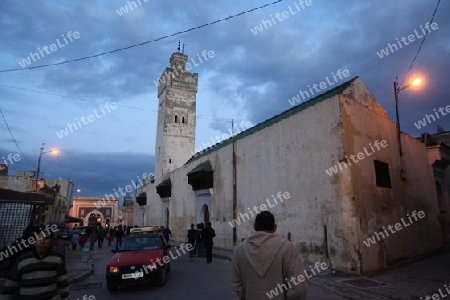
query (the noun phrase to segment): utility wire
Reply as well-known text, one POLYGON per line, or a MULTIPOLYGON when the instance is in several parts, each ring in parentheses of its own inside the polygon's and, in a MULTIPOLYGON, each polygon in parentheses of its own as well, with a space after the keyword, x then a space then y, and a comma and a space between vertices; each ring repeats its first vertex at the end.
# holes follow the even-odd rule
MULTIPOLYGON (((429 29, 425 34, 420 44, 417 52, 413 59, 413 60, 407 72, 406 73, 405 78, 400 86, 403 86, 404 83, 408 74, 412 69, 417 58, 421 50, 428 33, 429 33, 429 29)), ((437 11, 441 0, 438 0, 437 6, 436 7, 433 13, 430 21, 430 25, 432 24, 437 11)))
POLYGON ((177 32, 172 34, 163 36, 156 39, 145 41, 141 43, 137 44, 133 44, 129 46, 120 48, 106 52, 104 52, 93 55, 65 61, 58 63, 40 65, 31 67, 0 70, 0 73, 2 73, 32 69, 42 68, 51 66, 55 66, 64 64, 93 58, 109 54, 125 50, 155 42, 185 33, 199 29, 221 22, 252 12, 276 4, 285 0, 279 0, 248 10, 247 10, 237 14, 211 22, 182 31, 177 32))
MULTIPOLYGON (((0 86, 11 88, 19 90, 32 92, 49 95, 55 96, 72 99, 88 102, 99 103, 104 104, 105 102, 104 101, 92 100, 76 97, 63 95, 52 93, 37 90, 29 89, 21 87, 14 86, 2 84, 0 82, 0 86)), ((131 106, 121 105, 118 104, 117 106, 132 109, 144 111, 155 112, 155 113, 158 111, 140 108, 131 106)))
POLYGON ((23 152, 14 136, 6 119, 0 107, 0 113, 12 138, 17 147, 22 155, 29 164, 35 169, 37 167, 31 163, 28 159, 23 152))
MULTIPOLYGON (((43 94, 49 95, 66 98, 84 101, 87 102, 99 103, 104 104, 104 101, 92 100, 76 97, 57 94, 31 89, 20 87, 10 85, 2 84, 0 82, 0 86, 11 88, 23 91, 33 92, 43 94)), ((118 107, 120 107, 138 110, 142 111, 146 111, 156 113, 158 112, 155 110, 144 109, 142 108, 117 104, 118 107)), ((200 116, 196 116, 197 119, 201 119, 214 121, 219 122, 225 122, 229 123, 231 122, 227 119, 216 119, 208 118, 200 116)))

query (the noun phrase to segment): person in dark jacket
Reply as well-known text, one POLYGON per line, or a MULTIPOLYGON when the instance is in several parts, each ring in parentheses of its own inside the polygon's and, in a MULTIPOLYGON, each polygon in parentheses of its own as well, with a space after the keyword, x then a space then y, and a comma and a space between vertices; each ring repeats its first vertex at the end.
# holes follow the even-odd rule
POLYGON ((213 243, 213 239, 215 236, 215 230, 212 228, 211 223, 212 222, 208 222, 206 225, 205 229, 203 231, 203 243, 205 248, 207 263, 211 263, 212 261, 212 253, 213 243))
POLYGON ((195 241, 196 231, 194 227, 194 224, 191 224, 191 228, 192 229, 188 230, 187 239, 188 237, 188 243, 191 244, 192 248, 192 250, 188 252, 191 258, 194 256, 195 248, 195 241))
POLYGON ((203 228, 201 224, 197 224, 196 234, 195 238, 196 248, 196 252, 198 256, 198 257, 202 257, 204 254, 203 235, 203 228))
POLYGON ((116 251, 120 248, 122 244, 122 240, 125 234, 124 233, 123 228, 122 230, 122 225, 119 225, 115 232, 116 244, 116 251))
POLYGON ((97 237, 98 247, 99 249, 102 248, 102 245, 104 241, 105 235, 106 234, 105 231, 102 226, 99 226, 99 228, 97 232, 97 237))

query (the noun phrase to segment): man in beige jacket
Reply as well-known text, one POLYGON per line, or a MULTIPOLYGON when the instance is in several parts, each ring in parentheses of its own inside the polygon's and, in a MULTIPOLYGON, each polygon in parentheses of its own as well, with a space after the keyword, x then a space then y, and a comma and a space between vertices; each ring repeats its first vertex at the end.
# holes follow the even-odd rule
POLYGON ((241 300, 282 299, 295 299, 301 300, 306 299, 308 285, 304 276, 300 276, 305 272, 303 264, 299 257, 294 244, 275 232, 277 228, 273 214, 267 211, 263 211, 256 216, 254 227, 256 233, 238 245, 234 254, 231 280, 233 289, 235 290, 241 300))

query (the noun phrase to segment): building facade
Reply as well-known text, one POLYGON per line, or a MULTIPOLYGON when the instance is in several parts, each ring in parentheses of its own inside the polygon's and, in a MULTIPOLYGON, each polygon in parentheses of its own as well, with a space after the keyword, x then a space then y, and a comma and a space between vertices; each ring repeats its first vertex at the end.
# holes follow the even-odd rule
POLYGON ((430 166, 431 166, 437 195, 436 199, 439 212, 439 221, 441 225, 443 237, 446 244, 450 244, 450 132, 446 131, 442 131, 435 134, 423 133, 420 138, 420 141, 424 143, 426 147, 430 166))
POLYGON ((70 201, 73 191, 73 181, 60 179, 48 180, 50 179, 40 179, 36 182, 36 171, 17 172, 16 175, 8 175, 8 169, 6 165, 0 175, 0 188, 8 189, 20 192, 29 193, 43 193, 52 198, 53 202, 45 204, 40 222, 47 223, 56 223, 60 226, 64 226, 66 218, 69 214, 70 205, 70 201))
MULTIPOLYGON (((123 218, 122 213, 118 206, 119 198, 117 197, 112 197, 106 201, 104 197, 100 196, 75 196, 74 198, 73 205, 70 211, 70 215, 84 220, 84 226, 87 226, 89 223, 89 217, 93 214, 97 214, 101 219, 99 223, 104 227, 108 224, 110 226, 115 226, 122 225, 123 218)), ((76 224, 72 224, 72 227, 77 225, 76 224)))
MULTIPOLYGON (((146 194, 145 216, 142 223, 169 226, 176 240, 184 241, 189 224, 211 221, 216 231, 215 247, 233 250, 237 243, 252 234, 254 218, 260 210, 271 210, 277 220, 278 232, 289 238, 297 247, 299 253, 307 263, 326 262, 331 268, 353 274, 361 274, 382 269, 399 261, 432 251, 443 245, 442 228, 439 222, 435 188, 427 157, 427 149, 421 142, 404 134, 397 140, 396 124, 390 121, 386 112, 358 77, 350 81, 213 146, 184 161, 176 161, 172 168, 156 169, 155 183, 148 183, 136 192, 146 194), (399 153, 399 141, 404 151, 399 153)), ((185 156, 187 148, 177 148, 179 144, 174 143, 155 153, 158 167, 166 152, 180 151, 185 156)), ((158 132, 163 132, 166 125, 158 119, 158 132)), ((166 136, 159 134, 160 143, 164 144, 166 136)), ((171 87, 182 90, 183 86, 171 87)))

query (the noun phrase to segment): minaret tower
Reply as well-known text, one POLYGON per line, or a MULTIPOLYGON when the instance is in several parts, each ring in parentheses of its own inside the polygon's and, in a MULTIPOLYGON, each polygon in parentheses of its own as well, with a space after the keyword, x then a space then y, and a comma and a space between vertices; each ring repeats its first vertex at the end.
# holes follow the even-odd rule
POLYGON ((195 151, 196 102, 196 97, 198 81, 198 73, 190 73, 186 71, 186 65, 188 58, 184 53, 180 52, 180 46, 177 51, 170 56, 170 67, 166 68, 162 75, 158 81, 158 100, 159 98, 157 131, 155 153, 156 160, 155 167, 155 179, 157 183, 161 181, 167 173, 185 164, 195 151))

